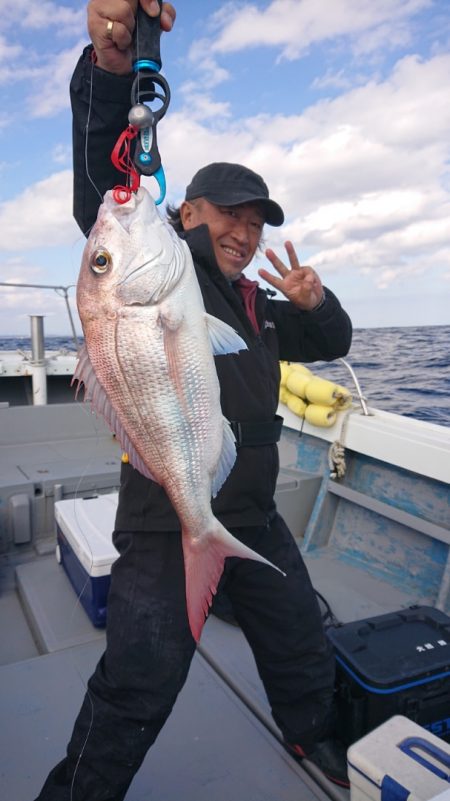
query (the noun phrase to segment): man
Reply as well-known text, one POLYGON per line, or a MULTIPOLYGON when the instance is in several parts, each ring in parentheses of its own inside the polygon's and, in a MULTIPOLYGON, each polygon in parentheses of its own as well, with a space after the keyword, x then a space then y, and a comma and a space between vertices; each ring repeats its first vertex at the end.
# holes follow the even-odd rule
MULTIPOLYGON (((242 275, 261 242, 264 223, 280 227, 284 219, 282 208, 271 198, 262 177, 240 164, 214 163, 196 172, 179 209, 169 209, 170 220, 191 249, 206 311, 224 320, 244 338, 249 350, 216 359, 223 414, 231 421, 238 439, 237 463, 213 503, 213 512, 232 534, 285 571, 287 577, 249 560, 227 559, 223 581, 237 620, 250 644, 276 720, 290 751, 301 759, 306 755, 337 783, 346 785, 345 751, 333 739, 332 703, 334 680, 334 658, 324 632, 316 597, 294 539, 276 510, 274 496, 278 467, 279 421, 275 419, 279 382, 279 358, 305 361, 328 360, 347 354, 351 339, 351 322, 337 299, 311 268, 300 265, 292 243, 286 243, 289 267, 271 249, 265 252, 277 275, 262 269, 259 274, 288 298, 276 301, 242 275)), ((120 555, 113 566, 108 604, 107 648, 93 675, 64 760, 50 773, 38 801, 123 801, 131 781, 166 720, 185 681, 196 646, 187 621, 179 521, 163 489, 147 479, 128 464, 123 464, 114 542, 120 555)), ((109 157, 118 136, 126 126, 130 102, 129 47, 134 23, 135 0, 92 0, 89 5, 89 30, 95 50, 96 67, 92 47, 86 48, 74 73, 71 88, 74 117, 75 217, 84 231, 88 231, 95 219, 101 195, 119 181, 109 157)), ((161 24, 168 30, 175 16, 171 5, 164 4, 161 24)))

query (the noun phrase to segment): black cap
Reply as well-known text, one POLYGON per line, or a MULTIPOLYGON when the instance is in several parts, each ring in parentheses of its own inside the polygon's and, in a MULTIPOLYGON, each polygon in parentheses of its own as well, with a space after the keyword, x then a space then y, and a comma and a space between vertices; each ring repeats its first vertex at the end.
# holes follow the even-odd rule
POLYGON ((186 191, 185 200, 191 200, 203 197, 215 205, 232 206, 250 202, 259 202, 264 212, 265 221, 271 226, 281 226, 284 221, 284 214, 282 208, 274 201, 269 198, 269 191, 267 185, 259 175, 245 166, 233 163, 220 162, 210 164, 200 169, 194 176, 186 191))

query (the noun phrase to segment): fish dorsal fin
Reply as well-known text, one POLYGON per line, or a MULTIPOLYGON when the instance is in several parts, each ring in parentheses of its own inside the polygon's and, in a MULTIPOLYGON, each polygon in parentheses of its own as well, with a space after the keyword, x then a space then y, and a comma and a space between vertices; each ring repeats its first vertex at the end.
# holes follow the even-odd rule
POLYGON ((77 381, 76 397, 81 385, 85 385, 85 402, 89 403, 98 416, 102 416, 107 425, 115 435, 122 449, 127 453, 129 462, 141 473, 151 480, 155 480, 148 468, 134 447, 108 397, 103 387, 98 380, 88 354, 87 348, 84 344, 80 351, 77 364, 71 384, 77 381))
POLYGON ((231 353, 236 353, 241 350, 247 350, 247 346, 245 342, 236 332, 232 327, 212 315, 205 313, 205 320, 208 332, 213 355, 223 355, 231 353))
POLYGON ((223 416, 223 442, 221 455, 216 472, 213 477, 211 491, 213 497, 216 496, 231 471, 236 459, 236 453, 235 438, 227 419, 223 416))

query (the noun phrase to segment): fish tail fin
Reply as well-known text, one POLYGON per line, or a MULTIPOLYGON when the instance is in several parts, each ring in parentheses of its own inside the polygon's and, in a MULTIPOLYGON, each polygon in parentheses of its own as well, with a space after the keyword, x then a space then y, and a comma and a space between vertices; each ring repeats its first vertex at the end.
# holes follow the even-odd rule
POLYGON ((183 531, 183 547, 186 583, 186 594, 188 617, 191 630, 195 640, 199 641, 201 632, 223 571, 225 557, 236 557, 252 559, 272 567, 284 575, 283 571, 230 534, 215 517, 211 529, 200 537, 193 538, 183 531))

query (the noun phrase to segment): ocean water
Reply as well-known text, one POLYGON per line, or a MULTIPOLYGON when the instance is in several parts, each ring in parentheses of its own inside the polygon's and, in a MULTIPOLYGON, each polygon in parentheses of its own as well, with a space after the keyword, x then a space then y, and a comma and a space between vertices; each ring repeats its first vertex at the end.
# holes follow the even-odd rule
MULTIPOLYGON (((450 325, 444 326, 378 328, 355 329, 351 350, 346 359, 355 371, 363 395, 371 407, 443 425, 450 426, 450 325)), ((340 384, 354 392, 353 380, 341 360, 329 363, 318 362, 310 366, 314 373, 340 384)), ((29 337, 0 337, 0 351, 20 348, 26 351, 31 348, 29 337)), ((74 348, 73 341, 67 337, 46 337, 46 349, 74 348)))
MULTIPOLYGON (((450 325, 444 326, 403 327, 355 329, 351 350, 346 358, 356 374, 363 395, 367 400, 369 406, 438 424, 450 426, 450 325)), ((343 385, 352 391, 353 383, 348 371, 339 360, 328 364, 322 362, 309 366, 314 372, 343 385)))

